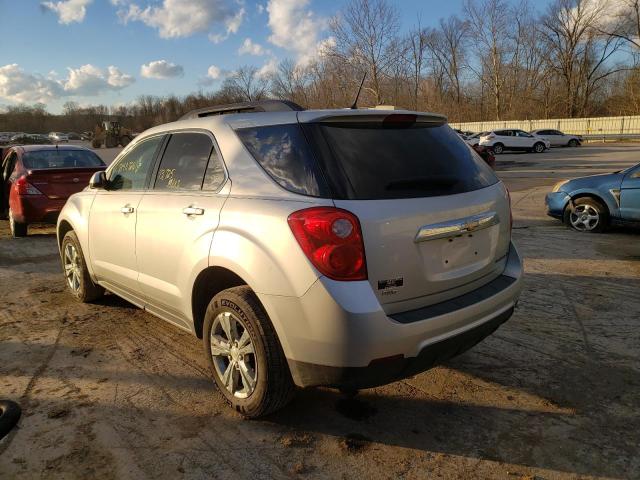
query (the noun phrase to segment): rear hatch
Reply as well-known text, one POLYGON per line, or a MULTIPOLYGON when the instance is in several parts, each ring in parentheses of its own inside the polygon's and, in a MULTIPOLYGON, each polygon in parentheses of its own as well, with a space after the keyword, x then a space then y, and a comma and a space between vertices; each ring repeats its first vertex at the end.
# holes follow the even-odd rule
POLYGON ((50 199, 66 199, 71 195, 80 191, 87 186, 92 175, 97 171, 103 170, 107 167, 94 153, 88 150, 77 150, 53 149, 51 150, 37 150, 25 152, 23 156, 23 163, 27 171, 27 181, 50 199))
POLYGON ((283 188, 297 194, 332 199, 336 207, 348 210, 358 217, 362 229, 368 279, 382 306, 388 314, 412 310, 447 300, 476 289, 500 275, 504 269, 510 241, 510 211, 508 194, 491 169, 447 124, 444 117, 429 114, 352 110, 297 112, 297 123, 288 114, 279 124, 257 125, 258 118, 240 117, 235 130, 243 144, 266 172, 283 188))
POLYGON ((309 122, 304 127, 327 176, 336 206, 350 211, 358 216, 363 232, 369 282, 387 313, 396 313, 436 303, 463 294, 492 280, 503 271, 510 240, 510 209, 507 191, 483 160, 447 125, 443 117, 392 113, 360 115, 346 114, 323 118, 304 118, 313 112, 300 112, 300 120, 309 122))

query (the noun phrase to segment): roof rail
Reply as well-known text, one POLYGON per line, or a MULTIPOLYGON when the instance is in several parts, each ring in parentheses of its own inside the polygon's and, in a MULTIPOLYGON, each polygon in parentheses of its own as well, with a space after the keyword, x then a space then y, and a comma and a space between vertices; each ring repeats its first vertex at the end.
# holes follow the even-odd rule
POLYGON ((193 119, 217 115, 240 113, 269 112, 290 111, 303 111, 304 108, 293 102, 285 100, 263 100, 257 101, 211 106, 193 110, 180 117, 179 120, 193 119))

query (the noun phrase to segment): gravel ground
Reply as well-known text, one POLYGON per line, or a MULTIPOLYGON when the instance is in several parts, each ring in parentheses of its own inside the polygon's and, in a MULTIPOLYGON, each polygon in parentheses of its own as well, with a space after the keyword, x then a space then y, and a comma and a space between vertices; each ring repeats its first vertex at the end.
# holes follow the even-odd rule
POLYGON ((622 229, 601 235, 576 234, 544 215, 543 195, 558 178, 618 169, 639 158, 637 146, 594 146, 574 150, 560 149, 540 155, 502 155, 497 166, 511 190, 514 207, 514 238, 525 260, 526 280, 522 298, 512 319, 474 349, 433 370, 387 386, 363 392, 352 401, 329 389, 300 390, 290 407, 261 421, 247 421, 228 409, 209 376, 199 340, 111 295, 95 305, 78 304, 65 292, 52 228, 32 228, 28 239, 9 239, 7 222, 0 221, 0 395, 17 400, 24 409, 19 426, 0 442, 0 478, 93 478, 473 478, 640 478, 640 232, 622 229))

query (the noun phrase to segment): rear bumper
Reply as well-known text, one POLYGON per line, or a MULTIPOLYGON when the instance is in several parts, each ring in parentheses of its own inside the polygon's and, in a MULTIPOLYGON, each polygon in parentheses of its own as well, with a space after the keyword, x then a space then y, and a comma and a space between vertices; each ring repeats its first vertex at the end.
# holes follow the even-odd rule
POLYGON ((406 358, 401 355, 371 362, 367 367, 334 367, 311 364, 289 360, 289 366, 297 384, 304 386, 320 385, 338 388, 349 388, 356 389, 369 388, 390 383, 425 371, 443 362, 468 350, 484 339, 510 318, 513 313, 514 308, 512 307, 487 321, 471 329, 457 335, 424 347, 415 357, 406 358))
POLYGON ((570 199, 570 197, 567 193, 559 191, 560 192, 554 192, 548 193, 545 197, 545 202, 547 215, 555 218, 562 219, 563 217, 566 206, 570 199))
POLYGON ((304 387, 322 385, 337 387, 365 388, 383 384, 427 369, 434 365, 466 350, 488 335, 511 316, 522 287, 522 263, 515 247, 511 245, 504 271, 501 276, 483 287, 451 300, 420 309, 389 316, 384 312, 368 282, 335 282, 322 277, 300 298, 259 295, 273 322, 282 344, 295 384, 304 387))
POLYGON ((18 196, 11 204, 13 214, 16 221, 24 223, 48 223, 55 224, 58 216, 67 199, 51 199, 43 195, 35 195, 29 196, 25 195, 23 196, 18 196))

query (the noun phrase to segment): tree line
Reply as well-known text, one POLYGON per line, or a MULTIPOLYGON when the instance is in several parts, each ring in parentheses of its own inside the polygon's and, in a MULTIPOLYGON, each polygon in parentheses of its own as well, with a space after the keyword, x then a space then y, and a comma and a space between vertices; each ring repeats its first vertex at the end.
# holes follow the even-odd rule
POLYGON ((366 76, 359 102, 360 106, 390 105, 414 110, 444 113, 452 121, 468 121, 579 117, 640 114, 640 68, 637 61, 640 45, 640 0, 555 0, 540 13, 531 0, 512 2, 504 0, 466 0, 460 13, 443 19, 435 26, 423 26, 423 19, 418 15, 411 30, 402 30, 398 5, 387 0, 351 0, 330 22, 330 39, 325 41, 314 60, 303 62, 286 59, 268 74, 254 66, 243 66, 228 75, 217 90, 186 95, 161 97, 145 95, 128 105, 115 107, 101 105, 84 107, 68 101, 61 115, 49 115, 43 105, 11 106, 0 118, 0 130, 43 131, 85 131, 106 118, 116 119, 137 131, 178 118, 189 110, 215 104, 275 98, 291 100, 308 108, 343 108, 351 105, 364 75, 366 76))

